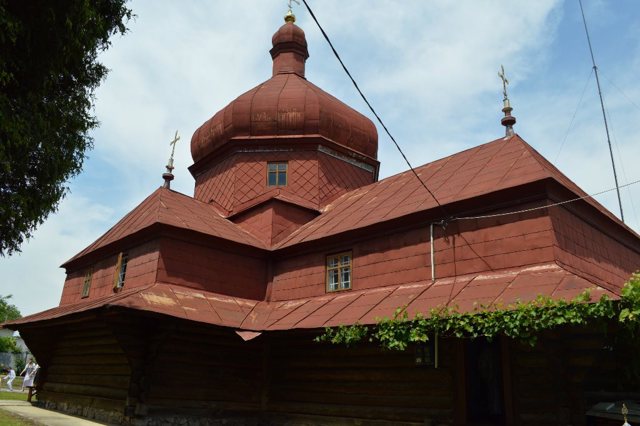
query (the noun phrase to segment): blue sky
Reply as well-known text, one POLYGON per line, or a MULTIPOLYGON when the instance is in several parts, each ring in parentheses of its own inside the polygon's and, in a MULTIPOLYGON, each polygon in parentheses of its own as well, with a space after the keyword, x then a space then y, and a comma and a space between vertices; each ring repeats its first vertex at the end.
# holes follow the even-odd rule
MULTIPOLYGON (((359 84, 415 167, 502 136, 502 88, 497 73, 503 63, 511 83, 509 91, 519 134, 587 192, 593 193, 614 187, 605 132, 578 1, 418 0, 393 1, 387 0, 307 0, 359 84)), ((23 247, 23 252, 0 260, 3 281, 0 294, 13 294, 13 302, 26 315, 58 305, 65 274, 58 266, 91 243, 162 184, 161 176, 170 151, 169 142, 177 128, 182 138, 176 148, 174 190, 193 195, 193 180, 186 168, 192 164, 188 142, 196 128, 240 94, 271 77, 270 38, 282 22, 286 0, 192 1, 132 1, 129 5, 137 16, 125 37, 115 37, 112 47, 99 58, 112 71, 96 93, 95 112, 102 125, 92 133, 96 143, 80 175, 69 183, 70 191, 56 214, 51 216, 23 247)), ((636 0, 583 0, 606 103, 620 183, 639 180, 640 132, 640 3, 636 0)), ((304 8, 295 6, 298 23, 306 32, 310 55, 307 64, 307 79, 371 117, 304 8)), ((408 169, 392 144, 378 125, 381 179, 408 169)), ((622 189, 625 220, 636 231, 640 229, 640 184, 622 189)), ((615 191, 596 198, 619 216, 615 191)))

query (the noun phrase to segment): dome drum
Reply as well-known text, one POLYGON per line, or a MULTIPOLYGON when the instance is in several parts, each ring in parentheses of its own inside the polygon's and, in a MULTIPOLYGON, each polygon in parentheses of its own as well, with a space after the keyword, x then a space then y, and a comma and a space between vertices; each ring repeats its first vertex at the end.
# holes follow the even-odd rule
POLYGON ((357 166, 372 173, 374 182, 378 179, 379 161, 355 151, 349 147, 337 143, 319 134, 310 134, 308 135, 283 135, 251 136, 246 137, 240 136, 230 139, 229 143, 221 145, 211 152, 204 156, 201 160, 189 167, 189 170, 197 182, 199 176, 218 163, 223 162, 229 157, 237 153, 254 153, 259 152, 266 155, 279 152, 302 152, 313 151, 325 153, 357 166))
POLYGON ((309 138, 308 143, 298 143, 295 150, 289 144, 276 148, 272 145, 234 145, 235 150, 219 156, 217 162, 197 172, 194 198, 203 202, 216 205, 224 216, 230 217, 252 207, 254 201, 263 199, 268 194, 275 195, 280 194, 307 208, 319 210, 336 197, 348 191, 375 182, 377 177, 377 163, 365 162, 324 145, 320 145, 317 138, 309 138), (286 164, 286 180, 283 185, 270 183, 268 179, 268 165, 275 163, 286 164))

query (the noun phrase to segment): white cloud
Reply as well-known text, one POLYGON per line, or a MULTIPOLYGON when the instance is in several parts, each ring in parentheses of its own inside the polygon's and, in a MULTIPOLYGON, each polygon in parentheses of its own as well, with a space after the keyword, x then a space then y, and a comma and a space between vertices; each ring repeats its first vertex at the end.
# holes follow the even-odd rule
POLYGON ((60 266, 98 237, 96 230, 107 230, 115 220, 112 208, 96 203, 96 200, 69 194, 61 204, 59 211, 38 228, 32 239, 22 246, 22 253, 1 260, 2 264, 2 294, 13 294, 12 303, 17 305, 23 315, 31 314, 55 306, 59 302, 66 273, 60 266))

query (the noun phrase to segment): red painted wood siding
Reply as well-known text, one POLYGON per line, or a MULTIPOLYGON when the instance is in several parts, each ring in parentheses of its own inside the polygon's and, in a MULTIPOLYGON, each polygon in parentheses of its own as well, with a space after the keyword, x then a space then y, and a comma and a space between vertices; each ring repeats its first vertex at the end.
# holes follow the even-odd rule
POLYGON ((166 239, 161 242, 161 257, 158 269, 158 281, 182 285, 186 287, 220 293, 244 298, 263 299, 266 287, 266 260, 234 253, 225 250, 197 245, 181 241, 166 239))
MULTIPOLYGON (((358 290, 400 284, 408 284, 431 279, 429 229, 427 225, 419 228, 397 232, 391 235, 374 238, 354 244, 347 244, 337 249, 298 256, 278 262, 275 267, 272 300, 284 300, 321 295, 325 293, 325 256, 330 253, 351 250, 353 254, 353 289, 358 290)), ((454 222, 447 227, 444 236, 441 228, 436 228, 435 250, 436 278, 442 278, 549 262, 553 260, 553 235, 550 218, 539 212, 531 212, 512 216, 460 223, 454 222)))
POLYGON ((270 201, 233 218, 234 222, 247 231, 269 245, 277 243, 304 224, 315 218, 318 215, 312 211, 277 201, 270 201))
POLYGON ((580 275, 585 276, 597 282, 617 282, 622 283, 627 281, 632 273, 640 269, 640 253, 621 244, 605 231, 580 219, 570 212, 560 207, 552 210, 551 217, 555 231, 555 242, 554 253, 559 263, 570 268, 580 275))
MULTIPOLYGON (((113 288, 115 269, 118 254, 114 254, 88 267, 68 273, 63 289, 60 305, 77 303, 83 300, 89 300, 113 294, 113 288), (82 300, 81 295, 85 274, 92 267, 93 273, 89 296, 82 300)), ((156 240, 125 251, 129 254, 124 288, 130 288, 155 283, 159 256, 158 249, 159 245, 156 240)))

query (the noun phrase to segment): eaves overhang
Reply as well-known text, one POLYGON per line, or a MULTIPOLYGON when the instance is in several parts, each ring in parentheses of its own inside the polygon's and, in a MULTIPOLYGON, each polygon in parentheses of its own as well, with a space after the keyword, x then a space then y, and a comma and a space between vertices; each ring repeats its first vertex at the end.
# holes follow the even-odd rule
POLYGON ((61 321, 81 313, 117 307, 134 311, 151 313, 228 328, 258 332, 299 329, 318 329, 323 327, 356 324, 374 324, 383 318, 391 318, 399 307, 404 307, 411 319, 418 313, 428 316, 433 308, 450 307, 461 313, 493 309, 511 309, 514 303, 533 300, 540 296, 569 301, 588 290, 594 302, 605 296, 614 300, 620 297, 622 283, 599 283, 581 276, 553 262, 439 279, 435 281, 427 280, 377 288, 330 293, 320 296, 278 301, 260 301, 229 296, 161 282, 125 290, 116 294, 58 307, 3 324, 7 328, 14 330, 41 325, 53 321, 61 321))

